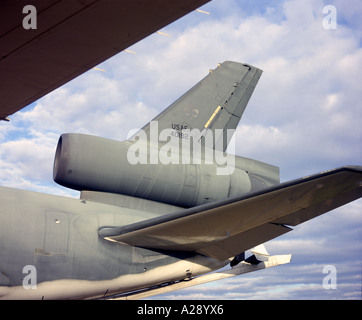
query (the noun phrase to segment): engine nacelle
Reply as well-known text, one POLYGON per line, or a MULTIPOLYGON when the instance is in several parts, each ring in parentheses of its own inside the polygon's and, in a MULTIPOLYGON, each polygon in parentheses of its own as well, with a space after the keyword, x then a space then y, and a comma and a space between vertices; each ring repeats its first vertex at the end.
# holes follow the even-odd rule
POLYGON ((222 199, 251 191, 254 184, 247 171, 233 167, 230 174, 216 174, 219 167, 216 163, 186 164, 182 163, 176 164, 167 164, 147 162, 134 164, 129 159, 129 150, 136 142, 126 141, 121 142, 83 134, 63 134, 59 139, 54 162, 54 181, 66 187, 78 190, 88 190, 115 193, 138 197, 184 207, 190 207, 208 202, 222 199))

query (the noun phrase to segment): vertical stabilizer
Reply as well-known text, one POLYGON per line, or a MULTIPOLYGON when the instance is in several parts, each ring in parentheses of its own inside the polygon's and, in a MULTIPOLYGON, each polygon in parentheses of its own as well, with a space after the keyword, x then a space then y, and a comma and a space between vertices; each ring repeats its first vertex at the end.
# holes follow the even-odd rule
MULTIPOLYGON (((218 65, 216 69, 210 71, 208 75, 156 117, 152 120, 153 124, 157 124, 158 133, 165 129, 169 129, 170 134, 174 137, 178 138, 180 142, 184 139, 195 139, 204 146, 212 148, 221 151, 225 151, 246 107, 247 104, 262 73, 260 69, 249 65, 235 62, 226 61, 218 65)), ((150 123, 143 128, 149 138, 150 135, 150 123)))

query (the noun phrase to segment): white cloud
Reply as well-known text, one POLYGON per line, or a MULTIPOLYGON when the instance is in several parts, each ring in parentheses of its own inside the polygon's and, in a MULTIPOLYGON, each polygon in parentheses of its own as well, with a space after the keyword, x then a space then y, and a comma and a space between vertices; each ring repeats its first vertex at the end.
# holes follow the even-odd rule
MULTIPOLYGON (((15 175, 20 175, 25 178, 38 179, 49 179, 49 172, 51 172, 51 168, 47 167, 39 167, 39 163, 49 162, 53 160, 51 156, 55 149, 55 145, 57 140, 52 137, 45 137, 44 135, 37 133, 37 136, 30 139, 22 139, 4 142, 1 146, 0 155, 1 161, 5 167, 10 172, 20 172, 15 175)), ((3 174, 5 170, 0 170, 1 174, 3 174)))

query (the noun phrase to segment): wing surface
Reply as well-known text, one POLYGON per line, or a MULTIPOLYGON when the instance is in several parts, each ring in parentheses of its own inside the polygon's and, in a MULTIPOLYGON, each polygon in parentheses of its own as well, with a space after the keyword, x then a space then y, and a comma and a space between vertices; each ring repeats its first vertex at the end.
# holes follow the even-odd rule
POLYGON ((108 0, 84 0, 80 1, 58 0, 35 0, 31 1, 23 0, 15 1, 0 1, 0 116, 0 120, 17 111, 93 67, 204 4, 210 0, 124 0, 120 1, 108 0), (32 11, 22 10, 30 3, 36 10, 35 16, 30 15, 32 11), (23 23, 36 23, 36 29, 25 29, 23 23), (31 22, 30 18, 37 19, 31 22))
POLYGON ((170 250, 193 251, 222 260, 231 257, 292 230, 289 226, 295 226, 356 199, 362 197, 362 166, 348 166, 266 188, 260 191, 184 210, 122 227, 108 227, 100 228, 99 234, 108 240, 122 242, 130 245, 161 250, 170 250))

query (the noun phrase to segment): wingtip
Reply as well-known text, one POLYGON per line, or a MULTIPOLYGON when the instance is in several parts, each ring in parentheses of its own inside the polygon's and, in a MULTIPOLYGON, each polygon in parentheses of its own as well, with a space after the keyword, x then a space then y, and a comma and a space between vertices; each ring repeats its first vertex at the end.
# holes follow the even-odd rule
POLYGON ((362 165, 347 165, 342 167, 345 169, 349 169, 348 170, 362 173, 362 165))

